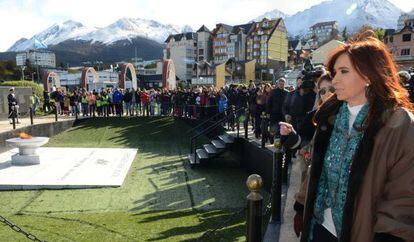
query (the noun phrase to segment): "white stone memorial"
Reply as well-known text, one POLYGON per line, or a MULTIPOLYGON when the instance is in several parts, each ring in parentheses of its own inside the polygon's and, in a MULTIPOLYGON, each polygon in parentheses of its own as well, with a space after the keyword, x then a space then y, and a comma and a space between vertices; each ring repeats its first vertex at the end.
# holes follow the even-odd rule
POLYGON ((12 155, 11 160, 11 165, 33 165, 40 164, 40 159, 37 153, 37 149, 41 146, 45 144, 49 141, 49 137, 35 137, 23 139, 23 138, 18 137, 6 140, 6 143, 11 146, 18 149, 19 153, 12 155))
POLYGON ((59 148, 39 147, 36 153, 40 161, 35 165, 22 165, 20 159, 15 166, 12 159, 18 155, 23 156, 30 153, 23 151, 23 155, 20 153, 18 148, 13 149, 0 154, 0 190, 22 190, 45 189, 84 188, 113 187, 117 187, 122 185, 137 152, 137 149, 112 148, 59 148))

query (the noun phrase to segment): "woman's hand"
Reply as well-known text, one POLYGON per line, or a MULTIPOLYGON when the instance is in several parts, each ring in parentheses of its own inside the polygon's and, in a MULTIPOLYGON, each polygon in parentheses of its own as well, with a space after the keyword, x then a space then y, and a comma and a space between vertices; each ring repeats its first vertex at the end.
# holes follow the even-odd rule
POLYGON ((294 133, 295 131, 292 125, 288 123, 284 122, 279 122, 280 128, 280 133, 282 136, 286 136, 292 133, 292 132, 294 133))

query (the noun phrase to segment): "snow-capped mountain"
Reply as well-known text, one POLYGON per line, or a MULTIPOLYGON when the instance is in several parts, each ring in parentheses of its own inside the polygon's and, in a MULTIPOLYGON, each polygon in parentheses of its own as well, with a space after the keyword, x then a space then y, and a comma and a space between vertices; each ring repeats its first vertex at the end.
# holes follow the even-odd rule
POLYGON ((182 27, 170 25, 164 25, 152 20, 127 18, 123 18, 110 25, 106 27, 89 33, 85 35, 80 37, 79 39, 86 40, 94 42, 101 42, 107 44, 109 44, 119 40, 129 40, 136 37, 145 37, 156 41, 162 44, 170 34, 174 34, 181 33, 183 30, 188 32, 192 31, 191 27, 187 26, 182 27))
POLYGON ((252 21, 262 21, 264 17, 265 18, 270 19, 281 18, 285 19, 290 16, 277 9, 274 9, 274 10, 267 12, 262 15, 259 16, 252 21))
POLYGON ((16 42, 13 46, 8 49, 8 51, 20 51, 25 50, 32 47, 35 41, 39 41, 46 45, 54 45, 66 40, 70 39, 74 39, 78 38, 83 35, 96 30, 96 28, 87 27, 78 22, 72 21, 69 20, 63 23, 55 24, 43 31, 37 34, 35 34, 32 38, 28 39, 23 38, 16 42))
POLYGON ((341 31, 346 26, 349 32, 357 31, 362 25, 369 25, 373 27, 392 28, 396 28, 398 19, 402 12, 401 10, 387 0, 328 0, 310 8, 285 18, 285 22, 290 36, 301 35, 306 33, 309 27, 318 22, 330 21, 337 20, 341 31))
POLYGON ((128 18, 123 18, 103 28, 87 27, 78 22, 73 21, 69 21, 59 24, 55 24, 43 31, 35 35, 30 39, 21 39, 8 49, 8 51, 21 51, 32 47, 34 39, 46 45, 55 45, 67 40, 78 40, 89 41, 92 43, 100 42, 108 45, 120 40, 131 40, 137 37, 143 37, 163 43, 169 35, 183 32, 190 32, 193 30, 187 25, 183 26, 165 25, 152 20, 128 18))

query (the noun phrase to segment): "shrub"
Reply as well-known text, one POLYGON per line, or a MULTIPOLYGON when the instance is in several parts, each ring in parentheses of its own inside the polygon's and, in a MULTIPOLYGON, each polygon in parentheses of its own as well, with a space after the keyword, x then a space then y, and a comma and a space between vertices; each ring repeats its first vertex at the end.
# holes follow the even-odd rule
POLYGON ((8 81, 2 82, 1 81, 0 86, 8 86, 19 87, 17 86, 24 87, 31 87, 32 89, 40 99, 42 103, 43 99, 43 93, 44 89, 42 85, 35 83, 32 81, 22 81, 18 80, 20 81, 8 81))

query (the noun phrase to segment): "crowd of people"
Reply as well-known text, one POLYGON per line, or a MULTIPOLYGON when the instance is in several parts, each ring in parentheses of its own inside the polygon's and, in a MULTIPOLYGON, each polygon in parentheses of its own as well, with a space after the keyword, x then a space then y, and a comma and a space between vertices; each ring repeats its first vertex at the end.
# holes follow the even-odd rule
MULTIPOLYGON (((287 154, 295 151, 303 164, 302 187, 296 195, 294 229, 303 242, 314 241, 412 241, 414 237, 414 150, 411 146, 414 142, 414 74, 409 72, 398 72, 390 54, 384 44, 372 36, 361 36, 334 50, 326 67, 315 67, 309 62, 305 63, 303 72, 296 80, 296 88, 286 87, 286 82, 282 77, 275 84, 265 83, 256 84, 252 81, 247 85, 232 85, 218 89, 213 87, 197 87, 171 90, 161 89, 141 90, 112 88, 90 91, 76 89, 69 92, 58 88, 50 93, 44 92, 43 111, 48 112, 55 108, 60 115, 79 115, 96 117, 119 116, 141 116, 170 115, 192 118, 204 118, 236 111, 248 116, 257 138, 265 134, 270 142, 279 135, 287 154), (267 126, 261 125, 267 121, 267 126)), ((17 102, 12 89, 9 98, 9 112, 17 102)), ((32 103, 38 103, 38 98, 32 98, 32 103)))

